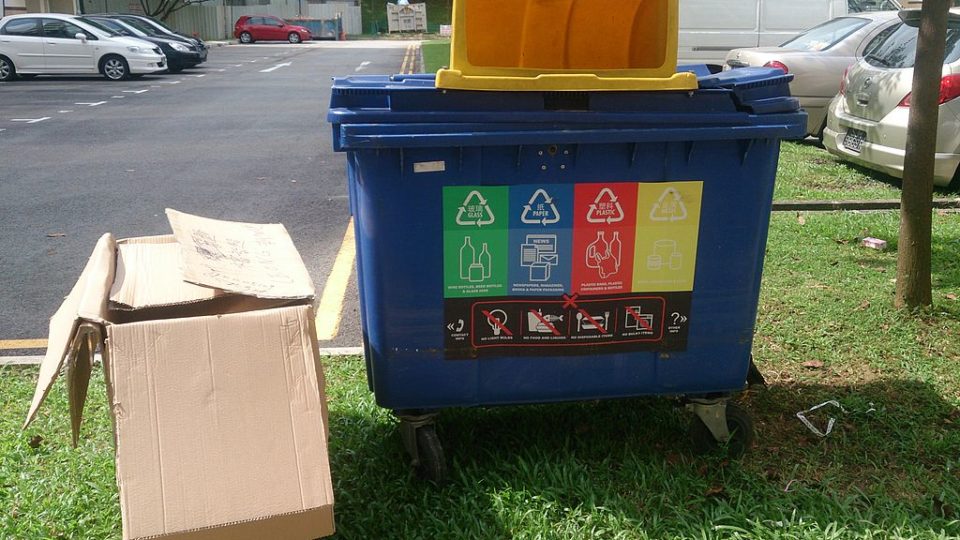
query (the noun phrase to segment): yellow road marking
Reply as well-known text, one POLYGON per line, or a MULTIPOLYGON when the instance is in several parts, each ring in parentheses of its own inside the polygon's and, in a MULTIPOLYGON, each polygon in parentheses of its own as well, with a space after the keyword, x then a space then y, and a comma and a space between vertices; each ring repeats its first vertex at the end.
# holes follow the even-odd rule
POLYGON ((401 63, 400 73, 403 74, 407 73, 408 62, 410 61, 411 55, 411 50, 413 46, 411 43, 406 49, 402 64, 401 63))
POLYGON ((0 350, 32 349, 45 349, 47 346, 47 339, 21 339, 19 340, 0 340, 0 350))
POLYGON ((338 334, 345 295, 349 280, 353 270, 356 252, 355 245, 354 225, 352 217, 348 224, 339 250, 332 269, 325 285, 317 311, 316 326, 318 340, 331 340, 338 334))

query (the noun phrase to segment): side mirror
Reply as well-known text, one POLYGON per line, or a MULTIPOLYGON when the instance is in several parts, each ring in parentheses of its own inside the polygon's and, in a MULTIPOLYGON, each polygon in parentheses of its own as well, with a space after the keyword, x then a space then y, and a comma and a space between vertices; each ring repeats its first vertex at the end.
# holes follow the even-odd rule
POLYGON ((79 32, 75 34, 75 38, 83 43, 87 43, 88 38, 86 34, 81 32, 79 32))

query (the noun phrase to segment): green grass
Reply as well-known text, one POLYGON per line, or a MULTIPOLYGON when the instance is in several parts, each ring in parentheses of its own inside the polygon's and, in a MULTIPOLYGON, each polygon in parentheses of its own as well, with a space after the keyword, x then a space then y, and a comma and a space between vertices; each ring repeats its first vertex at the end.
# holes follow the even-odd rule
POLYGON ((423 58, 424 70, 425 73, 434 73, 439 69, 443 67, 449 67, 450 61, 450 56, 449 39, 443 40, 426 41, 421 46, 423 58))
MULTIPOLYGON (((690 417, 666 400, 642 399, 442 412, 438 428, 451 460, 452 482, 440 490, 415 480, 407 466, 394 419, 375 405, 365 383, 363 360, 353 356, 326 359, 331 428, 330 455, 335 485, 338 538, 353 539, 425 538, 806 539, 960 538, 960 302, 947 296, 960 294, 960 221, 956 213, 934 215, 934 308, 915 317, 891 309, 896 251, 871 251, 856 243, 865 234, 888 239, 895 249, 898 218, 896 212, 858 213, 774 214, 772 221, 754 350, 770 388, 745 392, 738 398, 757 423, 757 447, 742 460, 695 456, 684 436, 690 417), (837 399, 847 412, 831 411, 838 420, 831 437, 819 440, 794 417, 796 412, 829 399, 837 399), (824 363, 820 368, 803 367, 811 359, 824 363)), ((119 538, 120 522, 112 459, 110 423, 100 374, 94 377, 80 449, 70 449, 65 387, 59 383, 36 423, 25 432, 18 430, 33 391, 35 368, 0 370, 0 538, 119 538), (34 435, 45 438, 35 450, 28 442, 34 435)))

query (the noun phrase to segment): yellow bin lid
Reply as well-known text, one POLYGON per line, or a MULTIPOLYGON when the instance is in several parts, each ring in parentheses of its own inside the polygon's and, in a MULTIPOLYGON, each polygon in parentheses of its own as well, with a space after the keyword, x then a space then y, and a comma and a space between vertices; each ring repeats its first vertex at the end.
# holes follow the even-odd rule
POLYGON ((436 87, 452 89, 518 91, 688 90, 697 89, 697 78, 691 73, 676 73, 678 30, 678 0, 453 0, 453 31, 450 68, 438 71, 436 87))

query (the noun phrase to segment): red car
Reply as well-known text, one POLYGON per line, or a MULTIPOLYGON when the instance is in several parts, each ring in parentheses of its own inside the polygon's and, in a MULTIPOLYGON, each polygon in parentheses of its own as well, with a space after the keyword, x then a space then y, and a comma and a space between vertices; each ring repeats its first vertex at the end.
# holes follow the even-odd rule
POLYGON ((292 25, 277 17, 266 15, 255 15, 253 16, 241 16, 235 23, 234 35, 241 43, 248 44, 260 40, 283 40, 296 43, 311 39, 311 32, 304 26, 292 25))

